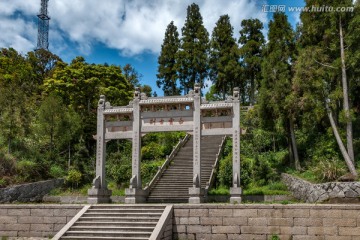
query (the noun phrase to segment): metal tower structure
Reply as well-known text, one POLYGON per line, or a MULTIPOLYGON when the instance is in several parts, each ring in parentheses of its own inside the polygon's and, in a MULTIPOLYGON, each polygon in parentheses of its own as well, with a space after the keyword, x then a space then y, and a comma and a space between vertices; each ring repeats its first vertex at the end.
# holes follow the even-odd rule
POLYGON ((36 16, 38 16, 38 30, 37 49, 35 50, 43 49, 48 50, 49 42, 48 43, 49 29, 49 22, 50 18, 48 15, 48 1, 50 0, 41 0, 41 4, 40 13, 36 16))

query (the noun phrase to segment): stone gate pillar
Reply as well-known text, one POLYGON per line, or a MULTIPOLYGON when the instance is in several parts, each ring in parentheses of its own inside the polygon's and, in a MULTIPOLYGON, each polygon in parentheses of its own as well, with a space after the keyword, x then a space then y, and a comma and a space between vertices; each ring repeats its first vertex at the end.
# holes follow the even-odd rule
POLYGON ((138 87, 135 90, 133 102, 133 123, 132 146, 132 175, 129 188, 125 189, 126 198, 125 199, 125 203, 133 204, 136 203, 141 203, 146 201, 146 195, 147 197, 146 191, 142 190, 141 171, 140 161, 141 159, 141 127, 140 110, 140 106, 139 104, 141 99, 141 95, 138 87))
POLYGON ((193 124, 194 122, 193 131, 193 187, 189 189, 189 203, 199 203, 203 202, 204 190, 201 186, 201 129, 201 111, 200 107, 201 103, 201 89, 199 84, 195 84, 193 95, 193 124))
POLYGON ((233 130, 233 137, 232 135, 233 143, 233 175, 232 186, 230 189, 230 203, 241 203, 241 200, 242 190, 240 186, 240 136, 241 132, 240 125, 240 107, 239 92, 239 88, 234 88, 233 93, 233 120, 232 124, 233 130))
POLYGON ((105 100, 105 96, 101 95, 98 103, 97 114, 97 133, 96 138, 97 136, 96 163, 96 176, 94 180, 93 179, 93 184, 92 188, 88 190, 88 203, 92 204, 101 203, 110 203, 111 190, 107 190, 107 184, 105 178, 105 167, 106 151, 105 130, 106 132, 105 125, 105 119, 104 112, 106 104, 105 100))

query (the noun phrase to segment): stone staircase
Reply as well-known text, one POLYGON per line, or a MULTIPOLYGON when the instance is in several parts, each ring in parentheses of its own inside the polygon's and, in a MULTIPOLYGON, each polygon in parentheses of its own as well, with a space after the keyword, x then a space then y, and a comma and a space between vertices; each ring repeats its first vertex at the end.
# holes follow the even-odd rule
POLYGON ((142 240, 149 239, 166 239, 162 237, 166 229, 166 222, 169 220, 172 213, 172 206, 158 205, 108 205, 92 205, 85 206, 52 240, 63 239, 94 239, 98 240, 105 239, 142 240))
MULTIPOLYGON (((193 138, 191 137, 179 151, 168 167, 163 173, 161 177, 155 182, 154 186, 150 189, 150 193, 148 197, 148 202, 167 203, 187 203, 189 198, 189 188, 192 187, 193 171, 193 138)), ((216 159, 216 155, 218 152, 224 136, 205 136, 201 138, 201 184, 202 188, 205 188, 207 182, 209 181, 212 169, 216 159)))

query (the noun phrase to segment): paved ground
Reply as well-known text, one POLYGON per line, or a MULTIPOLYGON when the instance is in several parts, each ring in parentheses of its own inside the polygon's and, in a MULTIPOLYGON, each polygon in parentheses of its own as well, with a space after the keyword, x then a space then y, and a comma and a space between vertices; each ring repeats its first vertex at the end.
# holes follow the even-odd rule
POLYGON ((16 237, 8 237, 7 240, 48 240, 49 238, 31 237, 32 238, 22 237, 18 237, 20 238, 16 237))

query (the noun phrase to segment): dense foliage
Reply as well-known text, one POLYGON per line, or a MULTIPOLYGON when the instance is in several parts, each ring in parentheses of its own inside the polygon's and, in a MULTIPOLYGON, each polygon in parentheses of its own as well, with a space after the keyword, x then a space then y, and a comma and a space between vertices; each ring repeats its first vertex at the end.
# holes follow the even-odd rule
MULTIPOLYGON (((42 179, 64 177, 71 187, 77 187, 84 183, 89 183, 94 176, 95 158, 94 160, 95 142, 93 136, 96 132, 96 109, 99 96, 103 93, 113 105, 127 105, 132 96, 134 86, 140 86, 143 91, 150 95, 152 90, 148 85, 140 85, 139 80, 140 76, 130 64, 123 67, 105 64, 88 64, 83 57, 77 57, 69 64, 65 63, 57 56, 45 50, 39 50, 22 56, 13 49, 2 49, 0 53, 0 103, 1 107, 0 118, 1 127, 0 132, 0 186, 5 186, 13 183, 33 181, 42 179)), ((111 163, 116 155, 124 157, 130 146, 119 141, 111 144, 108 152, 111 163), (120 147, 124 149, 125 154, 119 154, 120 147)), ((163 159, 170 149, 166 144, 164 148, 157 156, 156 161, 163 159)), ((169 134, 165 142, 171 144, 181 136, 169 134)), ((147 141, 144 141, 144 152, 148 148, 147 141)), ((110 174, 116 170, 117 166, 109 170, 110 174)), ((110 175, 116 182, 115 173, 110 175)), ((127 180, 127 174, 120 176, 127 180)), ((155 160, 148 157, 148 160, 155 160)), ((146 173, 155 171, 145 171, 146 173)))
MULTIPOLYGON (((204 25, 198 4, 188 6, 185 24, 181 29, 181 37, 173 21, 168 25, 158 61, 157 85, 164 90, 165 95, 174 95, 190 91, 196 82, 204 85, 205 80, 209 79, 214 83, 205 97, 209 100, 221 100, 232 94, 232 87, 241 86, 241 104, 254 106, 247 112, 241 112, 241 126, 246 133, 241 137, 241 182, 246 189, 267 185, 276 187, 281 172, 289 171, 316 181, 331 181, 350 171, 356 178, 360 155, 360 93, 360 12, 359 1, 341 0, 331 2, 333 6, 354 6, 354 12, 303 12, 300 17, 301 21, 296 30, 292 29, 285 13, 276 12, 269 24, 267 42, 262 34, 263 24, 257 19, 244 20, 239 27, 240 39, 235 39, 233 35, 234 28, 228 15, 220 16, 210 38, 204 25)), ((42 50, 22 55, 12 48, 0 50, 0 187, 12 183, 65 176, 70 186, 74 187, 90 182, 94 175, 94 160, 95 143, 93 136, 96 132, 96 105, 100 94, 105 94, 112 105, 125 105, 131 99, 134 87, 139 86, 147 95, 151 95, 151 87, 139 85, 141 76, 130 64, 123 67, 105 64, 88 64, 83 57, 77 57, 68 64, 52 53, 42 50)), ((160 133, 145 135, 142 142, 142 175, 144 184, 148 182, 179 139, 183 137, 185 133, 160 133)), ((127 185, 131 175, 131 142, 123 140, 109 142, 107 150, 108 158, 106 169, 109 179, 119 185, 127 185)), ((216 184, 228 188, 231 184, 232 167, 231 143, 228 139, 219 168, 216 184)), ((306 6, 329 4, 322 0, 306 0, 306 6)))
MULTIPOLYGON (((292 28, 285 13, 281 12, 274 13, 268 27, 267 42, 262 32, 263 24, 257 19, 246 19, 242 21, 239 32, 241 37, 237 40, 233 38, 233 28, 227 15, 220 16, 213 31, 209 45, 208 66, 209 79, 214 82, 206 96, 207 100, 220 100, 231 94, 232 87, 237 86, 241 88, 241 104, 254 106, 250 112, 243 114, 241 125, 247 132, 242 137, 241 145, 242 159, 242 184, 246 187, 253 185, 262 185, 277 181, 281 171, 295 171, 304 176, 313 176, 319 181, 335 180, 349 171, 355 179, 358 175, 356 167, 360 159, 359 148, 360 141, 359 116, 360 107, 359 94, 360 39, 359 28, 360 18, 359 1, 341 0, 331 2, 331 7, 351 7, 349 12, 302 12, 300 16, 301 21, 296 29, 292 28)), ((217 184, 230 186, 231 178, 231 151, 221 160, 217 184)), ((329 5, 329 1, 306 0, 306 7, 329 5)), ((180 88, 192 87, 180 82, 180 88)), ((179 68, 176 74, 182 74, 179 68)), ((193 46, 194 52, 199 51, 193 46)))

